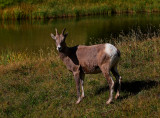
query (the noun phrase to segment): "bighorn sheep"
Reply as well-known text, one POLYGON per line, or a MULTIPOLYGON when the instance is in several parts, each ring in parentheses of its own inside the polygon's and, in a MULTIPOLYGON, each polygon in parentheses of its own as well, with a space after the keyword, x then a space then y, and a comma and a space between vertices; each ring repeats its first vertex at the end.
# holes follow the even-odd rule
POLYGON ((65 33, 65 28, 60 35, 57 31, 57 29, 55 29, 56 31, 56 35, 55 35, 51 33, 51 36, 56 42, 57 49, 60 57, 66 66, 68 70, 70 70, 73 74, 75 79, 77 92, 78 99, 76 103, 77 105, 84 97, 84 90, 83 86, 84 82, 84 75, 87 74, 94 74, 102 72, 105 78, 106 78, 109 85, 109 98, 106 104, 110 104, 110 103, 112 100, 112 96, 113 92, 114 82, 111 77, 110 72, 110 70, 115 77, 118 85, 117 90, 116 96, 115 94, 115 98, 116 100, 119 95, 120 88, 121 82, 121 77, 118 72, 117 69, 117 65, 119 61, 120 56, 120 52, 116 47, 111 44, 107 43, 105 44, 101 44, 88 46, 80 45, 73 47, 67 47, 65 40, 68 34, 69 33, 65 33), (81 85, 82 94, 80 96, 80 83, 81 85))

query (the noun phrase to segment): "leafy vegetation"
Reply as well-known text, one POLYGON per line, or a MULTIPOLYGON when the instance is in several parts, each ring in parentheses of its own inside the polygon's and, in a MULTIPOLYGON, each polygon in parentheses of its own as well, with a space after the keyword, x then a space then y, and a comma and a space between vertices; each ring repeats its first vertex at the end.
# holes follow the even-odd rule
POLYGON ((137 40, 137 35, 134 34, 129 36, 119 36, 124 40, 114 44, 121 50, 121 60, 119 66, 120 73, 123 79, 122 84, 121 97, 106 107, 105 103, 108 97, 108 87, 107 83, 102 74, 91 75, 87 75, 85 79, 85 83, 84 88, 86 97, 79 105, 75 105, 76 99, 76 93, 74 80, 72 75, 66 68, 62 62, 57 55, 54 48, 49 50, 45 54, 42 49, 38 54, 27 54, 26 52, 22 52, 2 51, 0 55, 0 117, 159 117, 160 113, 160 86, 159 82, 160 74, 160 60, 159 62, 160 54, 160 37, 147 38, 146 40, 137 40))
POLYGON ((160 0, 143 0, 139 1, 135 0, 126 0, 128 1, 120 0, 114 0, 116 1, 108 0, 13 0, 1 0, 0 5, 0 10, 1 16, 0 18, 5 19, 22 19, 33 18, 37 19, 42 18, 51 18, 60 17, 77 16, 86 15, 105 14, 124 13, 128 13, 147 12, 159 12, 160 10, 160 0), (17 17, 17 13, 19 14, 17 17))

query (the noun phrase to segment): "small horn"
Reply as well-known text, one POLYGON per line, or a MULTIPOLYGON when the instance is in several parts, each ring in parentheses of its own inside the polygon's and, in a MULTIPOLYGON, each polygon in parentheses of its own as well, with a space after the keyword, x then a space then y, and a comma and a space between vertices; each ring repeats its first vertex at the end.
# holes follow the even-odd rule
POLYGON ((56 35, 58 35, 57 27, 56 29, 55 27, 56 35))
POLYGON ((62 31, 63 36, 66 29, 65 27, 62 31))

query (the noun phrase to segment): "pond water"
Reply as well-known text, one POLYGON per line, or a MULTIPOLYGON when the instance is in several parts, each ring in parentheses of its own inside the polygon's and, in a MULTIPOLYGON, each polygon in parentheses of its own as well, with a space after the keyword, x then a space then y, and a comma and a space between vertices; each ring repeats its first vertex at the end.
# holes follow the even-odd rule
POLYGON ((4 50, 9 49, 16 51, 26 50, 35 51, 42 49, 45 49, 49 47, 55 46, 54 41, 51 39, 50 34, 51 32, 55 33, 55 29, 56 27, 60 33, 64 27, 65 28, 66 26, 67 31, 69 34, 66 41, 69 46, 73 46, 75 45, 82 44, 89 45, 91 41, 92 43, 99 40, 105 40, 105 42, 110 39, 110 36, 117 37, 122 31, 127 34, 129 30, 133 29, 137 29, 138 26, 143 31, 141 32, 146 32, 147 30, 150 26, 155 27, 152 29, 156 29, 159 28, 160 20, 160 15, 158 14, 140 14, 138 15, 126 15, 104 16, 92 16, 77 18, 52 19, 52 20, 38 20, 9 21, 0 21, 0 50, 4 50))

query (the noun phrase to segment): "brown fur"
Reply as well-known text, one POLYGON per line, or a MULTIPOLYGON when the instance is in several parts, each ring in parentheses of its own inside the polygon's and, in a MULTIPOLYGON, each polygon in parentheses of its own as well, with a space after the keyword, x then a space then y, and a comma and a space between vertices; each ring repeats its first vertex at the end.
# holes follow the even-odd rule
MULTIPOLYGON (((74 76, 76 84, 77 92, 78 99, 76 103, 78 104, 84 96, 84 92, 82 90, 82 95, 80 98, 80 83, 83 88, 83 82, 85 73, 86 74, 93 74, 102 72, 104 76, 107 80, 109 85, 110 91, 110 96, 108 101, 107 102, 108 105, 112 100, 112 95, 114 83, 110 75, 110 69, 116 78, 117 82, 119 86, 117 90, 116 99, 119 95, 120 85, 120 77, 118 73, 117 68, 118 60, 114 60, 117 61, 113 63, 115 63, 111 68, 111 65, 110 56, 108 55, 104 52, 105 46, 105 44, 101 44, 89 46, 85 46, 81 45, 73 47, 67 47, 65 42, 66 34, 64 34, 64 30, 63 29, 62 34, 59 35, 56 29, 56 36, 55 36, 52 34, 51 33, 52 38, 56 40, 57 50, 58 48, 60 57, 66 66, 68 70, 72 72, 74 76)), ((120 52, 119 49, 117 52, 117 56, 120 56, 120 52)))

